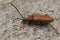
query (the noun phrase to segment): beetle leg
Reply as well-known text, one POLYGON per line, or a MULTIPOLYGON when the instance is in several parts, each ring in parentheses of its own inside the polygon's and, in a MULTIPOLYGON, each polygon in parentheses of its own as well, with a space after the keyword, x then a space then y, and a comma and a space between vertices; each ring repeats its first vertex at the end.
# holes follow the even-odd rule
POLYGON ((59 33, 50 23, 49 25, 57 32, 55 33, 59 34, 59 33))
POLYGON ((40 26, 40 22, 39 21, 37 25, 40 26))
POLYGON ((23 20, 21 18, 17 18, 15 19, 14 19, 12 23, 16 22, 14 21, 18 19, 23 20))
POLYGON ((37 28, 37 26, 34 26, 33 31, 36 32, 37 28))
POLYGON ((49 29, 48 25, 44 25, 45 28, 46 26, 48 33, 50 31, 50 27, 49 29))

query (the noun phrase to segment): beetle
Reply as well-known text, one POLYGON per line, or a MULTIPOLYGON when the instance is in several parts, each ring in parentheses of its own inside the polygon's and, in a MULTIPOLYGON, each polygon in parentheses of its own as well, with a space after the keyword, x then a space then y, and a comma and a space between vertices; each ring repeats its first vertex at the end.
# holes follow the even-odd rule
MULTIPOLYGON (((14 20, 18 19, 22 20, 22 23, 32 24, 36 24, 37 25, 38 24, 42 26, 47 25, 54 21, 54 18, 53 18, 46 14, 44 15, 38 13, 29 15, 27 18, 24 18, 17 8, 16 8, 14 4, 10 3, 17 11, 21 16, 22 18, 23 19, 19 18, 14 19, 14 20)), ((57 33, 58 34, 59 34, 55 28, 51 25, 49 25, 53 28, 53 30, 54 28, 57 33)), ((15 21, 13 21, 13 22, 14 22, 15 21)))
POLYGON ((45 25, 46 25, 54 21, 54 19, 46 14, 45 15, 39 14, 37 14, 39 13, 30 15, 24 20, 22 21, 26 22, 28 21, 30 23, 42 25, 42 26, 45 25), (27 20, 27 21, 26 21, 26 20, 27 20))

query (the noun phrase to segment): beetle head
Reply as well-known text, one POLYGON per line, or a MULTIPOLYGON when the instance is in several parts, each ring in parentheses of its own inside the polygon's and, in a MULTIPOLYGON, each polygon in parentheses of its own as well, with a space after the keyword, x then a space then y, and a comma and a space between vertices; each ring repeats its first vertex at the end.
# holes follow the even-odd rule
POLYGON ((22 23, 27 23, 27 19, 25 17, 22 21, 22 23))

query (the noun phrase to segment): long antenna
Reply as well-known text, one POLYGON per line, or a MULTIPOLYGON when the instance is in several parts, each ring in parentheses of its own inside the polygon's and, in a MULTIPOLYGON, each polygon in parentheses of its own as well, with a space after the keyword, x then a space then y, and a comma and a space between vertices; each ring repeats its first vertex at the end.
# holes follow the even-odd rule
POLYGON ((24 17, 22 15, 19 11, 14 4, 10 3, 17 11, 21 16, 23 19, 24 17))

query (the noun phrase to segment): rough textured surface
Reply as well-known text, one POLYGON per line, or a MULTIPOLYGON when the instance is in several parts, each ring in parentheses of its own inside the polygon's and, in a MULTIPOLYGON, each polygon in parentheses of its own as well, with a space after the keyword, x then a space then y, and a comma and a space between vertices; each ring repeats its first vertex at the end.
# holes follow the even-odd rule
POLYGON ((12 2, 19 10, 24 17, 27 17, 29 15, 34 13, 39 13, 44 15, 44 14, 47 14, 49 15, 55 19, 55 21, 50 24, 53 25, 57 30, 60 33, 60 0, 0 0, 0 40, 60 40, 60 35, 57 35, 56 32, 54 31, 55 30, 48 26, 48 27, 46 27, 44 26, 44 27, 40 28, 41 26, 33 25, 33 26, 30 26, 26 24, 23 24, 21 23, 21 20, 17 20, 14 23, 12 23, 13 20, 18 17, 18 18, 21 18, 21 17, 18 13, 11 5, 7 3, 12 2), (35 30, 35 27, 37 27, 36 30, 35 30), (50 31, 47 30, 49 29, 50 31), (34 30, 35 30, 35 31, 34 30))

